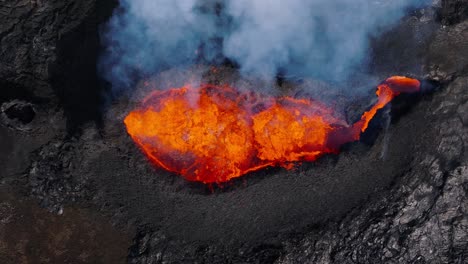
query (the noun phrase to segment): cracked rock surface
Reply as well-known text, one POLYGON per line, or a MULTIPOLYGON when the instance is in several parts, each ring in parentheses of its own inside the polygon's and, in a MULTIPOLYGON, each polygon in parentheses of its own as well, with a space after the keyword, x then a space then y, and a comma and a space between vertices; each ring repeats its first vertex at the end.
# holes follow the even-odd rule
MULTIPOLYGON (((333 263, 468 263, 468 257, 468 48, 468 2, 464 0, 433 0, 433 6, 413 13, 374 43, 371 74, 384 80, 390 74, 404 74, 424 80, 427 84, 423 94, 395 100, 392 106, 392 123, 386 130, 375 123, 377 133, 372 143, 357 142, 347 145, 339 155, 324 157, 315 163, 299 165, 295 170, 270 169, 252 174, 225 187, 212 190, 200 184, 188 183, 178 176, 152 167, 126 134, 122 121, 134 98, 125 98, 113 101, 103 110, 106 87, 96 75, 96 65, 99 54, 99 26, 111 13, 116 1, 76 0, 0 0, 0 263, 333 263)), ((220 73, 211 80, 237 78, 232 69, 220 73)))
POLYGON ((0 2, 0 55, 2 59, 0 66, 0 79, 5 82, 24 87, 27 92, 40 97, 50 97, 53 92, 49 82, 51 78, 49 68, 56 62, 58 43, 62 37, 79 26, 85 16, 89 15, 93 0, 79 1, 34 1, 12 0, 0 2))
POLYGON ((413 163, 410 170, 397 179, 390 188, 381 197, 370 199, 366 206, 354 210, 339 222, 330 224, 306 235, 298 241, 285 243, 289 252, 281 256, 278 263, 301 263, 305 262, 322 263, 466 263, 468 256, 467 217, 468 213, 468 160, 464 150, 468 144, 467 140, 468 128, 463 122, 457 106, 468 100, 468 84, 466 78, 459 78, 449 85, 446 90, 436 96, 444 99, 433 106, 432 111, 425 116, 428 120, 441 118, 437 126, 438 140, 433 143, 433 151, 419 156, 413 163))

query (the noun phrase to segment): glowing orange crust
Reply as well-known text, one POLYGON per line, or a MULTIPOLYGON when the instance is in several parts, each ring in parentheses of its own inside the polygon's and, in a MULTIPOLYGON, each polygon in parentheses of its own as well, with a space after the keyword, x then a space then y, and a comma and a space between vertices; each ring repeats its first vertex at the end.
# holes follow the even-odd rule
POLYGON ((179 174, 188 180, 206 183, 222 183, 256 170, 270 166, 282 166, 289 169, 292 162, 303 161, 313 161, 325 153, 338 153, 340 146, 345 143, 358 140, 361 133, 365 131, 375 114, 396 96, 403 92, 418 92, 420 87, 420 81, 395 75, 379 85, 377 91, 378 101, 371 109, 363 114, 361 120, 351 125, 335 117, 334 111, 323 104, 312 100, 283 97, 277 98, 261 96, 253 93, 240 92, 229 86, 202 85, 201 87, 186 87, 153 92, 147 96, 139 107, 128 114, 124 121, 129 134, 153 163, 165 169, 179 174))

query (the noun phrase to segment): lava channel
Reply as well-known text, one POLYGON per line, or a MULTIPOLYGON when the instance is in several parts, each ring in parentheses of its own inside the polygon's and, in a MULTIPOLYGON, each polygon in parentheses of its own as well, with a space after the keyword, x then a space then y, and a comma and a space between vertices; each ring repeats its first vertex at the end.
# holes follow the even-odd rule
POLYGON ((294 162, 315 160, 322 155, 328 153, 338 153, 342 144, 358 140, 378 111, 401 93, 412 93, 420 90, 420 81, 400 76, 394 76, 379 85, 376 93, 379 99, 370 109, 363 114, 360 120, 351 125, 337 116, 334 110, 317 101, 287 97, 267 97, 253 93, 241 92, 229 86, 203 85, 199 87, 186 86, 175 89, 153 91, 144 99, 139 107, 128 114, 124 121, 130 136, 154 164, 167 170, 182 175, 186 180, 207 183, 222 183, 268 166, 281 166, 289 169, 294 162))

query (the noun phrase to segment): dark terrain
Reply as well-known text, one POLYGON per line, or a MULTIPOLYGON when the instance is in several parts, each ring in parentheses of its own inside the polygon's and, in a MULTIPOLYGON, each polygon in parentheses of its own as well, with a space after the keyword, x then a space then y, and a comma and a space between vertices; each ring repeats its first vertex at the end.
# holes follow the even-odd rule
MULTIPOLYGON (((315 163, 300 164, 292 170, 272 168, 250 174, 221 188, 186 182, 182 178, 151 166, 126 133, 122 120, 145 91, 141 84, 134 94, 111 98, 108 94, 109 86, 97 75, 96 66, 101 49, 99 41, 100 26, 108 19, 117 3, 112 0, 46 0, 40 1, 4 0, 0 4, 0 263, 416 263, 468 263, 468 142, 468 0, 434 0, 432 6, 409 13, 395 28, 372 40, 372 60, 366 73, 382 80, 392 75, 406 75, 423 80, 423 93, 399 98, 392 105, 392 124, 383 130, 377 119, 364 141, 347 144, 339 155, 325 156, 315 163)), ((163 72, 154 77, 157 82, 176 87, 195 74, 211 82, 234 82, 247 88, 261 84, 240 78, 236 70, 229 66, 220 67, 216 74, 210 72, 210 68, 200 65, 183 72, 175 69, 163 72), (167 83, 166 78, 176 76, 177 83, 167 83)), ((278 89, 300 89, 300 85, 317 85, 314 81, 304 80, 302 84, 283 82, 278 89)), ((366 107, 355 105, 356 110, 349 110, 350 119, 366 107)))

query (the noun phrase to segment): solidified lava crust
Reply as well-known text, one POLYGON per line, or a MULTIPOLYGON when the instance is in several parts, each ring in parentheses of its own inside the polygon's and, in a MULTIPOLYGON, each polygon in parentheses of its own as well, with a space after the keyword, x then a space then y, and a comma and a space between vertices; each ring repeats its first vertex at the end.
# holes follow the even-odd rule
MULTIPOLYGON (((36 1, 11 0, 0 3, 0 106, 19 101, 33 106, 34 116, 31 122, 28 108, 8 110, 0 124, 0 264, 43 261, 56 263, 166 263, 468 263, 468 154, 468 47, 467 0, 435 0, 430 7, 412 12, 390 31, 379 36, 372 45, 371 74, 379 80, 398 73, 441 85, 430 94, 423 95, 402 115, 381 132, 371 147, 360 143, 349 144, 338 156, 303 165, 292 171, 267 169, 214 194, 199 186, 161 170, 154 170, 128 136, 122 123, 124 117, 135 106, 124 99, 113 103, 103 112, 100 96, 107 89, 97 79, 95 67, 99 52, 99 25, 108 19, 117 3, 112 0, 58 0, 36 1)), ((206 73, 207 83, 217 79, 232 81, 238 77, 231 68, 215 76, 206 73)))

